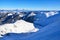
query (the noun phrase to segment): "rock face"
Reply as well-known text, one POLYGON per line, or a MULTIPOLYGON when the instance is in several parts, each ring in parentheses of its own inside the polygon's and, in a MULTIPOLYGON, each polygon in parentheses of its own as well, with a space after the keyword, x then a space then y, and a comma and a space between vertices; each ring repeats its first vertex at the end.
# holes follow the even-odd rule
POLYGON ((39 30, 40 29, 35 28, 33 24, 31 23, 29 23, 23 20, 19 20, 14 23, 8 24, 0 25, 0 36, 5 34, 8 33, 22 33, 35 32, 39 30))

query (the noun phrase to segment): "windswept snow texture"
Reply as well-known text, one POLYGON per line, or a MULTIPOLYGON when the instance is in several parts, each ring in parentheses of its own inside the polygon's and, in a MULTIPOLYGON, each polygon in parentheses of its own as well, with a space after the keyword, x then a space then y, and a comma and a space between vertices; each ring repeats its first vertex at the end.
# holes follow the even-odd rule
POLYGON ((0 25, 0 36, 1 38, 3 34, 4 35, 8 33, 26 33, 35 32, 39 30, 40 29, 35 28, 33 24, 33 23, 26 22, 23 20, 19 20, 14 23, 10 24, 8 24, 0 25))

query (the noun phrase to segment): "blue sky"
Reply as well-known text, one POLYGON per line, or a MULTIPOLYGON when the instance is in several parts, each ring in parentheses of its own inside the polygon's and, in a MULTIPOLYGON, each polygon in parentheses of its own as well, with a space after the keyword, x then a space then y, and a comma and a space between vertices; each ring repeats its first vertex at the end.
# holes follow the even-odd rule
POLYGON ((60 10, 60 0, 0 0, 0 9, 24 9, 37 10, 60 10))

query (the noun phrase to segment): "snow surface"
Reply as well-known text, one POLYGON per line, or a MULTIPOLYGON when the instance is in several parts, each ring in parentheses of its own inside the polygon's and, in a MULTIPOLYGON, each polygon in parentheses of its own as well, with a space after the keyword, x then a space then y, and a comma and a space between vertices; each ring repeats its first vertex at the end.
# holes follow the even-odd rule
POLYGON ((32 32, 36 32, 40 29, 34 27, 33 23, 30 23, 23 20, 19 20, 14 23, 1 25, 0 26, 0 37, 3 37, 1 35, 3 35, 7 33, 25 33, 32 32))
POLYGON ((48 17, 58 14, 58 12, 54 12, 53 11, 45 13, 46 17, 48 17))
POLYGON ((34 12, 31 12, 31 13, 28 17, 36 15, 34 12))
POLYGON ((13 15, 12 13, 9 13, 8 16, 13 15))

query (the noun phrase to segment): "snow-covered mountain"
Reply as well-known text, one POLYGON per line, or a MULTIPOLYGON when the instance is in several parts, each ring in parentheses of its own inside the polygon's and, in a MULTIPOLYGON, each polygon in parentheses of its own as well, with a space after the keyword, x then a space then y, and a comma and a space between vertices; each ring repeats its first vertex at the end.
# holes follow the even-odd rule
POLYGON ((33 24, 34 23, 30 23, 23 21, 25 20, 19 20, 14 23, 8 24, 0 25, 0 38, 3 34, 4 35, 8 33, 22 33, 35 32, 39 30, 40 29, 35 28, 33 24))
POLYGON ((47 40, 53 39, 52 40, 58 39, 59 40, 60 38, 59 39, 60 35, 60 26, 59 28, 60 24, 59 26, 60 20, 60 11, 20 11, 19 13, 18 9, 16 13, 16 9, 13 13, 13 11, 10 11, 6 13, 7 12, 3 13, 5 12, 0 12, 1 16, 0 14, 0 23, 3 23, 1 24, 0 25, 0 40, 30 40, 30 39, 33 40, 41 40, 39 39, 44 40, 48 39, 47 40), (10 15, 10 13, 11 13, 11 14, 10 15), (3 14, 4 14, 4 15, 3 16, 3 14), (5 35, 6 34, 8 35, 5 35), (2 38, 3 39, 1 39, 1 38, 2 38))

